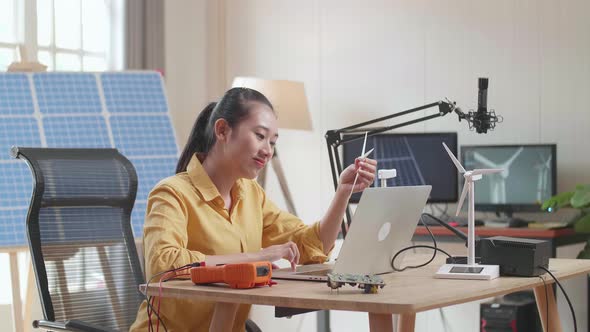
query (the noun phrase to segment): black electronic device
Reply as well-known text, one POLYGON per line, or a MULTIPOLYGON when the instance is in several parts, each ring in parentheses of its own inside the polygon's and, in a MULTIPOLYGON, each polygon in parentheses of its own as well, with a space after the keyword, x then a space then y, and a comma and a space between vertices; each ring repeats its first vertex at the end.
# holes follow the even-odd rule
POLYGON ((535 300, 533 293, 528 291, 510 294, 493 301, 480 304, 480 332, 533 332, 542 331, 542 328, 535 300))
MULTIPOLYGON (((395 178, 387 180, 387 186, 393 186, 433 185, 428 203, 455 203, 458 198, 458 177, 456 169, 442 147, 443 142, 450 148, 453 153, 457 154, 457 132, 438 132, 436 133, 411 133, 379 134, 368 137, 365 150, 375 149, 371 158, 377 160, 377 169, 396 169, 398 174, 395 178)), ((355 159, 362 152, 363 140, 356 140, 343 146, 343 163, 345 167, 353 163, 355 159)), ((350 199, 350 203, 358 203, 362 193, 354 193, 350 199)), ((342 136, 346 138, 360 133, 350 133, 342 136)), ((376 177, 374 186, 378 186, 378 181, 376 177)))
POLYGON ((496 237, 482 238, 477 241, 476 250, 476 255, 481 257, 481 263, 485 265, 499 265, 500 269, 500 275, 521 276, 531 277, 540 275, 546 273, 539 267, 541 266, 548 269, 549 259, 552 253, 550 243, 545 240, 507 237, 503 236, 494 236, 496 237))
POLYGON ((495 145, 461 146, 461 153, 462 165, 467 169, 490 168, 501 168, 506 171, 500 173, 487 175, 477 182, 475 192, 475 210, 480 211, 495 212, 499 217, 502 212, 507 218, 503 219, 509 224, 513 212, 534 212, 539 211, 542 203, 547 199, 556 194, 557 188, 556 173, 556 144, 537 144, 535 145, 495 145))
MULTIPOLYGON (((548 269, 549 259, 552 255, 551 247, 549 241, 544 240, 498 236, 483 238, 476 236, 475 241, 475 258, 478 264, 487 265, 498 265, 502 276, 522 276, 529 277, 538 276, 546 272, 540 267, 548 269)), ((432 220, 437 222, 451 231, 462 240, 467 241, 467 237, 464 233, 441 220, 428 214, 425 214, 432 220)), ((446 264, 465 264, 467 258, 463 256, 447 257, 446 264)))

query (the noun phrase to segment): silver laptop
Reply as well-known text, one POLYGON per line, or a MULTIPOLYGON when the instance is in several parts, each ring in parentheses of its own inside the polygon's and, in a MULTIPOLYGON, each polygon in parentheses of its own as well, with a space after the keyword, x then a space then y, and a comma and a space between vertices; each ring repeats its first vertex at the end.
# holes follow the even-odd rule
MULTIPOLYGON (((391 259, 396 252, 409 245, 419 219, 431 190, 431 186, 406 186, 404 187, 385 187, 369 188, 364 191, 353 217, 352 222, 335 264, 316 264, 300 266, 294 272, 289 268, 274 270, 271 277, 278 279, 288 279, 326 281, 328 273, 379 274, 392 272, 391 259)), ((396 264, 402 264, 403 254, 399 254, 399 263, 396 257, 396 264)))

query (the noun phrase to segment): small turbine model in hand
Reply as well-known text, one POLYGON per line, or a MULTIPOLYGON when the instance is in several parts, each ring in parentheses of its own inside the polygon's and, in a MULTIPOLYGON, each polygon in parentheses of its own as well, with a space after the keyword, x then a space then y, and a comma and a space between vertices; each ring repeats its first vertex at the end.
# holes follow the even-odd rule
POLYGON ((474 181, 480 180, 483 174, 501 173, 504 169, 478 169, 467 171, 464 168, 448 148, 444 142, 443 145, 459 172, 463 174, 465 180, 462 193, 457 207, 456 216, 460 211, 467 194, 469 192, 468 220, 468 257, 467 264, 445 264, 439 269, 435 276, 439 278, 466 279, 475 279, 490 280, 499 277, 499 265, 480 265, 475 263, 475 227, 474 222, 475 216, 474 203, 474 181))

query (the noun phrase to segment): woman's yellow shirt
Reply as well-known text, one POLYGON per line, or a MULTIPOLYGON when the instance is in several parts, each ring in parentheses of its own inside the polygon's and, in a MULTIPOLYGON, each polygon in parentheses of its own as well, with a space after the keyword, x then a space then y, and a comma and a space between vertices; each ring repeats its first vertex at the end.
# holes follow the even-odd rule
MULTIPOLYGON (((280 209, 266 197, 264 191, 254 180, 239 179, 231 190, 232 207, 229 212, 225 207, 224 200, 196 157, 192 157, 186 171, 162 180, 151 192, 148 199, 143 238, 146 280, 156 273, 195 262, 205 261, 206 255, 217 255, 256 252, 266 247, 291 241, 296 243, 300 252, 300 264, 321 263, 327 260, 319 234, 319 221, 312 225, 306 225, 297 217, 280 209)), ((215 303, 203 301, 166 298, 161 298, 160 315, 166 324, 168 331, 208 331, 215 303)), ((146 310, 147 303, 143 300, 131 331, 147 331, 148 321, 146 310)), ((250 305, 240 305, 233 331, 242 331, 250 309, 250 305)), ((152 316, 153 324, 156 319, 152 316)))

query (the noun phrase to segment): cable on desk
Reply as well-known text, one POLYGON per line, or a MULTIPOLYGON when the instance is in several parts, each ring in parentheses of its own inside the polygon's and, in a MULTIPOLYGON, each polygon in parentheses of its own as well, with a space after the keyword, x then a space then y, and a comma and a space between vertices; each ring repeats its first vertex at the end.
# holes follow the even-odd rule
POLYGON ((154 275, 147 281, 146 286, 146 290, 144 295, 145 299, 146 297, 147 305, 146 309, 148 317, 148 331, 153 332, 154 329, 151 317, 152 313, 156 316, 156 331, 159 331, 159 326, 160 322, 166 332, 168 331, 163 320, 161 318, 159 314, 160 304, 160 296, 158 299, 158 307, 157 311, 154 307, 155 296, 148 296, 147 294, 150 282, 155 278, 159 276, 163 276, 160 279, 160 295, 161 293, 161 282, 173 279, 178 276, 175 272, 184 271, 192 267, 200 266, 200 262, 185 265, 178 268, 171 269, 164 271, 158 273, 154 275), (166 278, 167 275, 172 273, 173 274, 172 278, 166 278))
MULTIPOLYGON (((543 270, 549 274, 554 280, 557 285, 558 285, 565 297, 569 306, 573 319, 574 327, 574 331, 577 332, 577 323, 575 313, 571 302, 567 294, 561 284, 551 271, 543 266, 539 266, 539 268, 543 270)), ((547 306, 548 308, 548 303, 547 306)))
POLYGON ((423 220, 424 216, 428 216, 432 218, 439 219, 427 213, 423 213, 420 218, 420 221, 424 227, 425 226, 431 237, 433 242, 433 246, 423 245, 414 245, 404 248, 400 250, 395 254, 391 260, 391 266, 394 271, 400 272, 405 270, 409 268, 417 268, 425 266, 432 262, 435 258, 438 251, 442 252, 452 259, 454 258, 445 251, 437 247, 437 243, 434 235, 429 228, 429 226, 423 220), (416 248, 422 248, 433 249, 433 254, 431 258, 425 263, 413 266, 408 266, 401 268, 397 268, 395 265, 395 260, 401 253, 411 249, 415 249, 416 248))
POLYGON ((446 220, 450 219, 450 215, 446 212, 448 212, 448 203, 445 203, 444 208, 445 209, 441 208, 440 207, 433 203, 432 205, 431 203, 431 211, 433 211, 435 210, 440 213, 440 218, 446 220))
POLYGON ((152 324, 151 313, 153 312, 155 315, 157 319, 158 323, 161 322, 164 329, 167 332, 167 329, 164 322, 163 321, 160 317, 158 311, 157 313, 155 309, 153 306, 152 302, 154 298, 153 296, 148 296, 147 294, 149 286, 149 283, 155 278, 166 273, 170 272, 170 270, 167 270, 154 275, 148 280, 146 284, 146 288, 144 296, 146 298, 147 304, 146 310, 148 317, 148 332, 150 332, 154 331, 153 325, 152 324))

